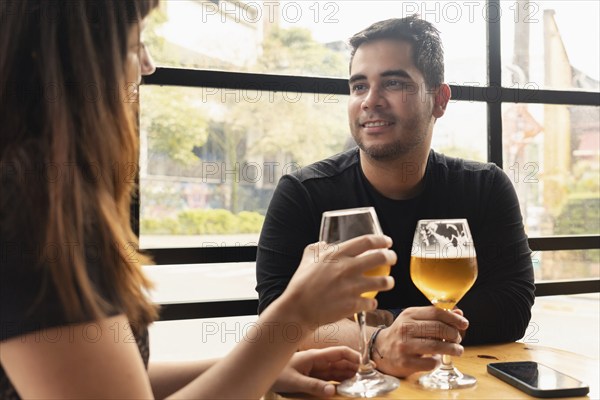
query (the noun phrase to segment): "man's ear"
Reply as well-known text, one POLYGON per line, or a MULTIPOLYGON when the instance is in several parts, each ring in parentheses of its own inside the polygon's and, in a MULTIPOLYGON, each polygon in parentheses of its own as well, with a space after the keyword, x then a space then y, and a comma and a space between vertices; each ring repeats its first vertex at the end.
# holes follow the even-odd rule
POLYGON ((441 117, 445 114, 446 107, 451 97, 451 91, 449 85, 442 83, 436 90, 434 100, 434 105, 432 114, 436 119, 441 117))

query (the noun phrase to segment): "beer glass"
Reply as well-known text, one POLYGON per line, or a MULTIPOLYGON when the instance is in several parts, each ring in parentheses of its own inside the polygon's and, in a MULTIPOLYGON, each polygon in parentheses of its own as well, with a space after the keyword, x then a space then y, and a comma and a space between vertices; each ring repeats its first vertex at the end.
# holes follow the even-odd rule
MULTIPOLYGON (((473 285, 477 276, 477 260, 473 241, 466 219, 444 219, 442 220, 422 220, 418 221, 414 236, 411 254, 410 271, 412 280, 416 286, 431 302, 434 306, 450 312, 464 295, 473 285)), ((449 355, 442 355, 442 362, 440 366, 430 373, 420 377, 419 384, 427 389, 451 389, 469 387, 476 384, 476 378, 463 374, 455 368, 449 355)))
MULTIPOLYGON (((369 341, 365 327, 366 313, 362 311, 354 316, 358 322, 360 331, 359 350, 361 356, 359 369, 354 377, 343 382, 336 387, 339 394, 350 397, 374 397, 395 390, 399 385, 399 379, 378 372, 370 360, 368 345, 369 341)), ((320 233, 320 240, 332 245, 366 234, 383 234, 373 206, 350 209, 323 212, 320 233)), ((364 274, 371 276, 387 276, 390 272, 390 266, 385 265, 372 268, 364 274)), ((376 291, 362 293, 363 297, 373 298, 377 295, 376 291)))

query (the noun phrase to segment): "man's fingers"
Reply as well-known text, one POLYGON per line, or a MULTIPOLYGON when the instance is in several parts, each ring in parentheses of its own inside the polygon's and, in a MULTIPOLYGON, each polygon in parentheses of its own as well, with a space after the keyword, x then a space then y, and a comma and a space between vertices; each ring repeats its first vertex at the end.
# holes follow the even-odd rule
POLYGON ((439 321, 462 330, 467 329, 469 325, 469 321, 463 316, 458 313, 446 311, 433 306, 429 306, 425 307, 412 307, 405 310, 403 314, 417 321, 421 320, 424 321, 428 320, 433 321, 439 321))
POLYGON ((459 343, 463 340, 459 330, 451 326, 438 321, 426 320, 414 320, 412 321, 403 321, 399 328, 399 334, 401 338, 408 339, 413 338, 421 340, 429 339, 442 340, 453 343, 459 343))
POLYGON ((396 359, 390 360, 391 362, 386 363, 386 368, 381 361, 376 367, 381 369, 381 371, 394 376, 401 377, 406 377, 414 373, 424 371, 430 371, 437 367, 440 363, 440 357, 437 355, 430 356, 412 355, 405 354, 401 357, 396 359))
POLYGON ((428 371, 432 370, 438 366, 440 361, 439 358, 434 357, 430 356, 422 357, 415 356, 410 358, 408 364, 408 370, 414 372, 424 371, 428 371))
POLYGON ((453 356, 461 356, 465 349, 460 345, 456 343, 442 341, 433 339, 414 338, 407 341, 403 347, 405 354, 410 354, 416 356, 420 356, 424 354, 445 354, 453 356))

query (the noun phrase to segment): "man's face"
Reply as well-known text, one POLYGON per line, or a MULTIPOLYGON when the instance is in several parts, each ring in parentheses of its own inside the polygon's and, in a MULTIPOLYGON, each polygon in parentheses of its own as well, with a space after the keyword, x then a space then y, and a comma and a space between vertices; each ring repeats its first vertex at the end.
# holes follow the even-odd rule
POLYGON ((432 113, 435 95, 428 92, 423 75, 414 64, 412 58, 412 45, 404 41, 383 39, 361 45, 357 50, 351 63, 350 96, 348 107, 349 122, 352 135, 362 151, 372 158, 380 160, 396 159, 416 149, 429 148, 434 121, 432 113))

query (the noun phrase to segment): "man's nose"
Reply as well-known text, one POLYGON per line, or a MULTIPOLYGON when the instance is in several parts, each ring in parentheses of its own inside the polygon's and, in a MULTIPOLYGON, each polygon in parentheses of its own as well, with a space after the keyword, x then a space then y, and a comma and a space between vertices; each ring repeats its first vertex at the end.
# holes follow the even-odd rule
POLYGON ((367 109, 381 108, 385 104, 385 100, 381 93, 379 88, 375 87, 370 88, 361 105, 362 109, 366 110, 367 109))

